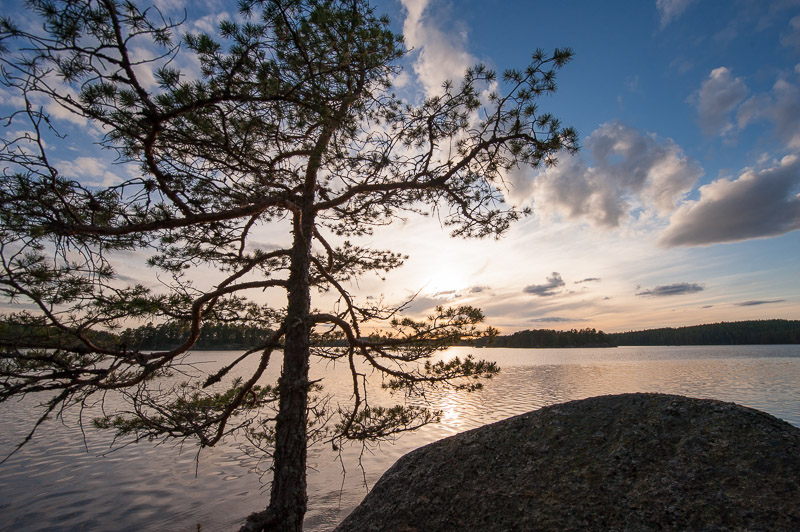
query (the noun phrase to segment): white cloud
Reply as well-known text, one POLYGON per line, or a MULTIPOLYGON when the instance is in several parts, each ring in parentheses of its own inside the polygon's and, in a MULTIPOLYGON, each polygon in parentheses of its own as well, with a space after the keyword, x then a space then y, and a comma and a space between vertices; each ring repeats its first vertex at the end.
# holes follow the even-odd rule
POLYGON ((154 3, 158 9, 165 13, 182 11, 186 8, 186 4, 185 0, 154 0, 154 3))
MULTIPOLYGON (((178 68, 181 72, 182 81, 192 81, 202 79, 200 62, 195 54, 180 54, 176 57, 169 55, 161 57, 167 50, 157 47, 151 41, 137 41, 141 46, 132 46, 130 50, 135 72, 139 80, 147 91, 155 91, 158 86, 154 73, 158 68, 168 64, 173 68, 178 68)), ((216 11, 198 18, 189 20, 183 25, 178 28, 179 35, 174 39, 179 42, 187 33, 206 33, 219 39, 219 25, 222 21, 234 18, 228 11, 216 11)), ((167 11, 183 10, 182 1, 167 0, 160 3, 167 6, 167 11)), ((159 4, 160 8, 164 7, 159 4)))
MULTIPOLYGON (((37 92, 30 92, 28 97, 34 108, 41 106, 50 117, 55 120, 68 122, 82 127, 88 125, 89 121, 84 117, 72 111, 57 101, 42 94, 37 92)), ((77 101, 79 97, 78 93, 72 85, 66 84, 56 73, 51 71, 43 77, 43 84, 52 88, 61 98, 71 98, 77 101)), ((25 101, 18 91, 12 90, 12 92, 0 92, 0 96, 4 96, 7 94, 12 97, 7 100, 3 98, 2 103, 11 105, 16 109, 21 110, 25 108, 25 101)))
POLYGON ((666 216, 674 211, 678 203, 704 172, 697 163, 685 155, 680 147, 669 138, 661 138, 652 133, 642 132, 617 122, 602 125, 589 136, 585 144, 593 159, 593 166, 589 166, 581 156, 564 156, 556 167, 548 169, 537 176, 532 187, 536 211, 546 215, 561 215, 571 219, 584 218, 598 226, 619 227, 633 209, 654 210, 659 216, 666 216))
POLYGON ((148 62, 158 55, 142 47, 133 47, 130 51, 131 59, 133 63, 133 69, 139 81, 145 89, 152 91, 153 89, 157 88, 158 84, 155 78, 154 71, 157 67, 157 63, 148 62))
POLYGON ((192 32, 198 32, 207 33, 211 35, 216 35, 219 30, 219 26, 220 22, 231 18, 229 13, 226 11, 210 14, 190 22, 188 30, 192 32))
MULTIPOLYGON (((66 121, 81 127, 88 126, 89 122, 86 118, 68 109, 56 101, 54 100, 47 100, 44 105, 44 109, 51 118, 58 120, 66 121)), ((77 99, 77 93, 71 89, 65 88, 60 91, 62 96, 68 93, 72 97, 77 99)))
POLYGON ((700 200, 687 202, 678 209, 672 217, 669 226, 660 237, 660 244, 667 246, 706 245, 715 243, 740 241, 755 238, 777 236, 800 228, 800 157, 794 155, 783 158, 777 166, 760 171, 746 169, 736 180, 720 179, 700 188, 700 200))
POLYGON ((7 90, 6 88, 0 87, 0 102, 11 107, 15 109, 25 109, 25 101, 22 95, 17 90, 11 91, 7 90))
POLYGON ((428 0, 400 0, 407 12, 403 27, 403 32, 407 46, 414 49, 418 54, 414 64, 414 71, 423 87, 427 97, 440 93, 443 83, 448 80, 453 80, 457 83, 463 76, 467 68, 477 63, 476 59, 465 50, 467 39, 466 30, 445 32, 441 28, 443 20, 432 20, 428 0))
POLYGON ((410 76, 407 71, 402 71, 395 76, 392 80, 393 86, 397 88, 402 88, 408 85, 412 81, 410 76))
POLYGON ((44 138, 37 138, 37 133, 33 130, 12 130, 6 129, 4 136, 4 140, 9 143, 6 148, 9 152, 14 151, 30 155, 34 155, 39 153, 39 148, 36 142, 40 142, 45 148, 49 147, 44 138))
POLYGON ((692 2, 692 0, 656 0, 656 7, 660 14, 661 18, 661 27, 663 28, 673 20, 679 17, 687 8, 692 2))
POLYGON ((92 157, 80 156, 71 161, 58 161, 57 168, 59 173, 66 177, 74 179, 87 186, 110 186, 121 182, 122 180, 118 175, 108 170, 107 164, 100 159, 92 157))
POLYGON ((748 91, 743 79, 732 77, 730 69, 724 67, 720 67, 711 71, 708 78, 701 85, 700 89, 690 96, 689 101, 696 106, 699 114, 699 124, 704 133, 708 135, 720 134, 724 135, 730 133, 734 127, 730 120, 731 114, 747 95, 748 91))

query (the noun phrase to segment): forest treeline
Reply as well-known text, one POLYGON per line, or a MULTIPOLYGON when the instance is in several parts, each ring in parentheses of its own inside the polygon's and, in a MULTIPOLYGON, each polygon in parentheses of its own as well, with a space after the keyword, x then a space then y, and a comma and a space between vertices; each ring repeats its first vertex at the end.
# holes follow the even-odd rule
POLYGON ((562 331, 545 329, 525 330, 516 332, 510 335, 498 336, 490 340, 480 341, 477 345, 481 347, 537 348, 597 347, 614 347, 613 341, 607 333, 591 328, 579 329, 574 329, 562 331))
MULTIPOLYGON (((764 344, 800 344, 800 320, 772 319, 708 324, 675 328, 663 328, 615 333, 607 333, 592 328, 563 330, 538 329, 527 330, 480 340, 476 345, 480 347, 537 348, 610 347, 621 345, 709 345, 764 344)), ((144 350, 159 350, 172 348, 181 344, 188 335, 187 325, 175 322, 160 324, 149 324, 114 333, 93 333, 93 340, 106 345, 124 343, 132 348, 144 350)), ((194 349, 248 349, 261 345, 270 333, 269 329, 236 324, 212 323, 204 326, 194 349)), ((0 339, 24 336, 40 338, 42 347, 58 347, 64 340, 56 329, 42 325, 10 323, 4 317, 0 319, 0 339)))
MULTIPOLYGON (((232 349, 250 349, 262 344, 272 332, 268 329, 237 324, 219 323, 210 323, 203 326, 200 336, 194 347, 196 349, 213 349, 217 350, 232 349)), ((155 325, 151 323, 134 329, 127 329, 123 335, 141 350, 158 350, 172 348, 181 344, 189 334, 188 325, 175 322, 170 322, 163 324, 155 325)))
POLYGON ((487 346, 494 347, 548 348, 569 347, 603 347, 627 345, 734 345, 761 344, 800 344, 800 320, 771 319, 733 322, 725 322, 675 328, 663 328, 615 333, 606 333, 589 328, 578 330, 557 331, 544 329, 519 331, 509 335, 498 336, 487 346))
POLYGON ((663 328, 607 334, 612 342, 618 345, 733 345, 760 344, 800 344, 800 320, 771 319, 733 322, 727 322, 675 328, 663 328))
MULTIPOLYGON (((111 332, 92 332, 90 336, 93 342, 106 346, 117 345, 125 345, 129 348, 147 351, 171 349, 182 344, 189 335, 189 324, 175 322, 159 324, 150 323, 134 328, 111 332)), ((271 332, 269 329, 236 324, 218 323, 204 324, 199 338, 194 347, 196 349, 247 349, 262 345, 271 332)), ((0 321, 0 346, 4 343, 4 339, 12 339, 22 337, 31 339, 42 348, 70 347, 77 343, 76 339, 64 334, 54 327, 30 321, 9 320, 7 316, 1 316, 0 321)))
MULTIPOLYGON (((587 328, 588 329, 563 331, 551 330, 538 330, 522 331, 506 336, 482 339, 475 344, 481 347, 613 347, 611 337, 604 332, 587 328)), ((229 324, 210 324, 205 326, 195 347, 199 349, 243 349, 252 348, 262 343, 269 334, 269 330, 229 324)), ((159 325, 150 324, 134 329, 127 330, 123 335, 135 345, 144 350, 152 350, 169 348, 179 344, 187 335, 186 326, 174 323, 159 325)))

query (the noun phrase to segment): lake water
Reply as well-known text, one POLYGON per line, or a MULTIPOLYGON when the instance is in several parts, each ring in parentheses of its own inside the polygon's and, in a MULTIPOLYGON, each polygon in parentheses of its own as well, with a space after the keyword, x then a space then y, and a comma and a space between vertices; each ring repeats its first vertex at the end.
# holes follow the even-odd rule
MULTIPOLYGON (((611 349, 483 349, 451 348, 442 357, 471 353, 500 364, 501 372, 476 393, 446 392, 430 395, 433 406, 443 412, 442 423, 428 426, 373 449, 347 448, 340 454, 322 447, 310 450, 309 507, 305 530, 331 530, 364 496, 367 490, 400 456, 420 446, 457 433, 551 404, 598 395, 634 392, 660 392, 731 401, 761 409, 800 427, 800 346, 623 347, 611 349)), ((0 530, 205 531, 236 530, 248 513, 264 508, 268 497, 268 464, 246 454, 236 440, 204 451, 197 462, 195 445, 155 445, 145 442, 110 451, 112 435, 86 427, 83 433, 77 425, 78 412, 67 412, 64 423, 49 421, 28 445, 0 466, 0 530)), ((23 438, 34 419, 34 397, 0 406, 0 452, 4 456, 23 438)), ((324 377, 325 390, 345 402, 349 381, 346 367, 320 364, 311 369, 313 378, 324 377)), ((231 361, 237 352, 200 352, 191 354, 191 363, 214 370, 218 362, 231 361)), ((372 396, 381 403, 392 400, 377 387, 372 396)))

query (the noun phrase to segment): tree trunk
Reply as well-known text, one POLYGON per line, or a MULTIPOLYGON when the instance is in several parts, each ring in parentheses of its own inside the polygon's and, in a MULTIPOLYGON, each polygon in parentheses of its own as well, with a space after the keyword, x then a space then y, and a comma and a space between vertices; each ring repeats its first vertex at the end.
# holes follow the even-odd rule
POLYGON ((310 315, 310 299, 309 276, 311 243, 313 231, 313 215, 302 216, 297 212, 293 222, 293 241, 290 276, 288 282, 288 299, 283 367, 279 383, 279 408, 276 424, 276 437, 273 460, 274 473, 269 506, 266 512, 270 523, 260 528, 266 530, 301 532, 307 505, 306 472, 307 452, 307 423, 310 315))

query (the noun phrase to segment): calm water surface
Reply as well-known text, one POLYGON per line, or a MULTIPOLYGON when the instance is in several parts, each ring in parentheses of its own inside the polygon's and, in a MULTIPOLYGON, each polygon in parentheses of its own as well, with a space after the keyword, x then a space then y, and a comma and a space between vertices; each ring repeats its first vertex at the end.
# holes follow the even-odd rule
MULTIPOLYGON (((502 372, 477 393, 450 392, 435 394, 429 399, 443 412, 443 421, 364 452, 358 447, 345 449, 341 456, 322 446, 310 451, 308 530, 330 530, 363 498, 368 488, 402 455, 420 446, 463 431, 555 403, 604 394, 635 392, 660 392, 726 400, 761 409, 800 427, 800 346, 707 346, 699 347, 623 347, 612 349, 482 349, 452 348, 442 357, 472 353, 500 364, 502 372)), ((53 421, 39 431, 34 440, 0 467, 0 530, 208 531, 237 529, 244 516, 267 505, 268 464, 242 452, 240 442, 232 440, 217 448, 204 450, 197 462, 195 445, 155 445, 145 442, 110 451, 111 434, 77 427, 78 412, 67 413, 65 423, 53 421)), ((0 452, 4 457, 25 435, 34 418, 34 399, 29 397, 23 402, 0 405, 0 452)), ((328 364, 312 368, 314 378, 324 377, 325 390, 344 403, 349 395, 347 368, 328 364)), ((191 362, 213 371, 217 361, 231 361, 239 352, 199 352, 191 355, 191 362)), ((372 392, 375 401, 389 404, 397 402, 377 388, 372 392)))

